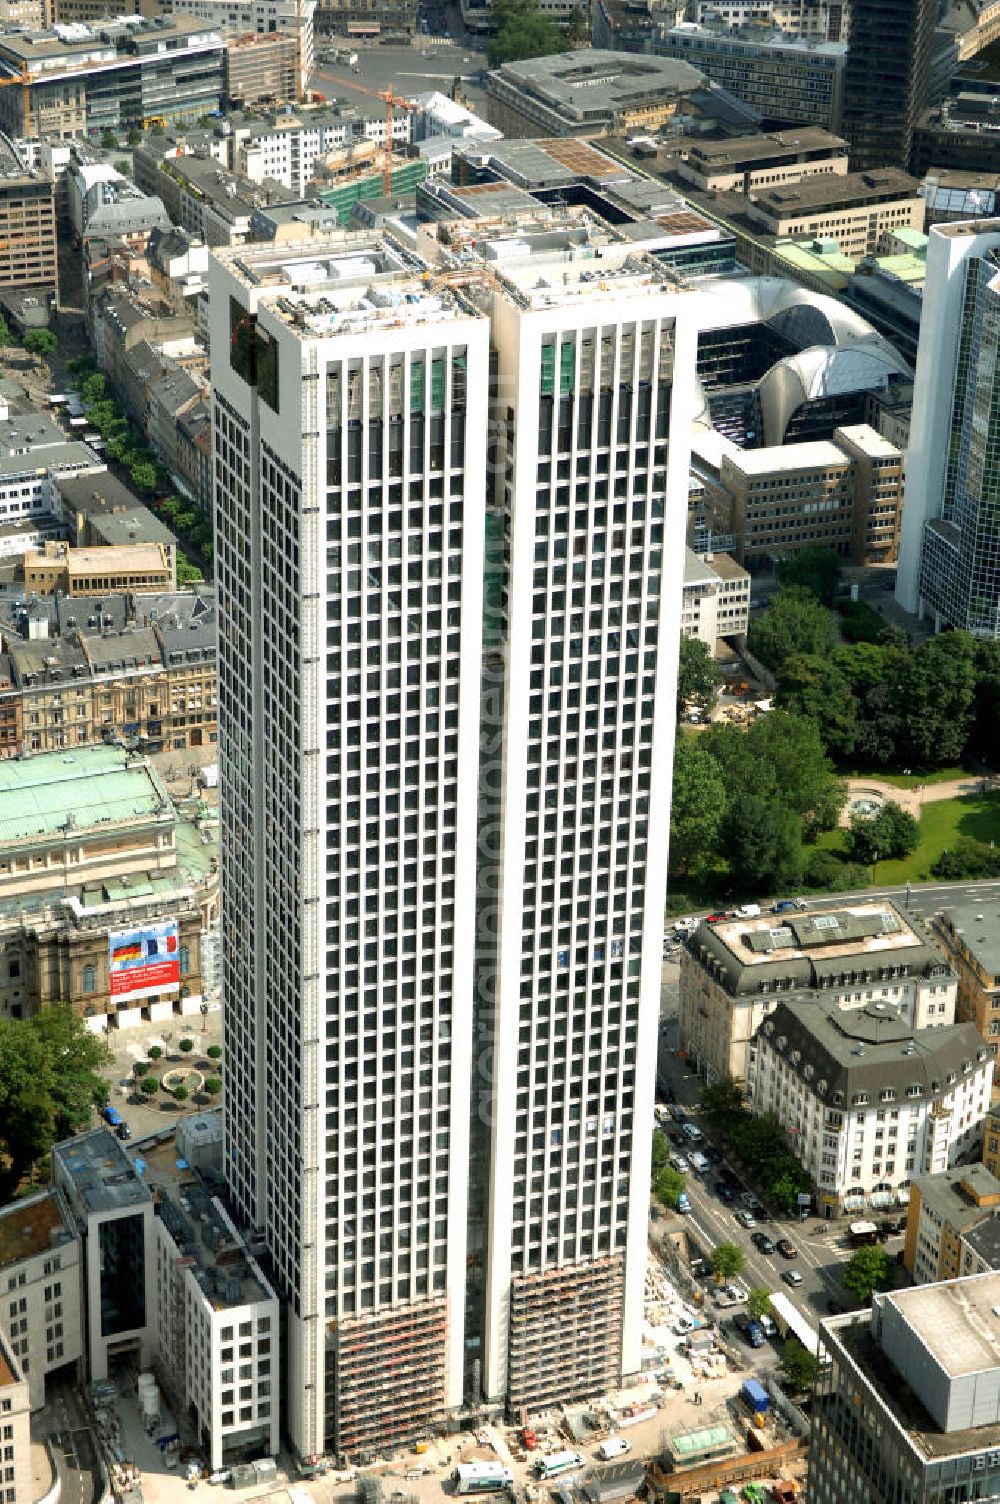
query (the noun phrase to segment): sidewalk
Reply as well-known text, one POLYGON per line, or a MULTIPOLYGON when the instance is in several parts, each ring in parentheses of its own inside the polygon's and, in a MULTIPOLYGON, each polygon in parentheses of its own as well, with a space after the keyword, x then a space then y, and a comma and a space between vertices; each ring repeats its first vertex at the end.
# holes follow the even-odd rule
POLYGON ((182 1116, 222 1105, 223 1094, 210 1099, 204 1092, 179 1103, 162 1090, 150 1098, 140 1098, 135 1091, 134 1063, 140 1060, 149 1061, 148 1049, 157 1044, 165 1051, 159 1061, 151 1062, 152 1074, 159 1080, 167 1070, 181 1066, 197 1069, 205 1077, 225 1077, 224 1062, 213 1060, 205 1053, 210 1045, 221 1045, 221 1011, 214 1011, 204 1019, 200 1016, 141 1025, 127 1030, 109 1032, 105 1037, 114 1058, 101 1072, 110 1089, 110 1104, 120 1111, 136 1139, 175 1125, 182 1116), (183 1054, 178 1047, 181 1038, 192 1038, 195 1049, 183 1054))
POLYGON ((979 794, 993 787, 1000 788, 1000 782, 994 781, 993 785, 976 775, 970 774, 961 778, 939 783, 919 784, 912 788, 903 788, 876 778, 853 778, 847 780, 848 800, 838 822, 843 826, 849 825, 853 805, 857 800, 876 795, 880 801, 894 801, 918 820, 923 805, 952 799, 965 795, 979 794))

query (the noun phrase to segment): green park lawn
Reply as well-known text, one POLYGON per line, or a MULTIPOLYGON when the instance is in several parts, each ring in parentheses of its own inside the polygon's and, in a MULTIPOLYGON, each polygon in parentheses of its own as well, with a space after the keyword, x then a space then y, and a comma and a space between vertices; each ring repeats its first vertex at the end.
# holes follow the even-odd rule
POLYGON ((862 769, 850 769, 843 776, 861 781, 867 779, 904 789, 912 789, 919 785, 930 786, 938 783, 967 778, 971 780, 974 775, 970 774, 967 769, 958 766, 943 768, 931 771, 905 774, 888 774, 883 771, 877 771, 862 769))
MULTIPOLYGON (((876 869, 876 887, 933 880, 931 867, 943 851, 953 846, 958 836, 966 836, 983 843, 1000 842, 1000 793, 982 795, 969 795, 923 804, 920 820, 920 844, 912 855, 906 859, 878 862, 876 869)), ((830 850, 843 852, 844 830, 823 833, 818 844, 830 850)), ((932 782, 932 776, 921 781, 932 782)))

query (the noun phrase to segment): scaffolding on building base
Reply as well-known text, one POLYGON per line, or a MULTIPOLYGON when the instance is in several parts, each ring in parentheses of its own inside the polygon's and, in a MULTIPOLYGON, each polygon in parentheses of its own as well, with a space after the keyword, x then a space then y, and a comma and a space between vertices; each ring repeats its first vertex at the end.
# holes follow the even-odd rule
POLYGON ((511 1283, 509 1366, 507 1404, 510 1417, 548 1408, 553 1404, 599 1395, 621 1383, 624 1286, 624 1263, 620 1253, 598 1260, 515 1277, 511 1283))
POLYGON ((342 1457, 359 1458, 402 1446, 422 1437, 443 1423, 446 1397, 447 1303, 441 1300, 327 1324, 327 1376, 333 1403, 327 1407, 333 1430, 327 1437, 328 1451, 342 1457))

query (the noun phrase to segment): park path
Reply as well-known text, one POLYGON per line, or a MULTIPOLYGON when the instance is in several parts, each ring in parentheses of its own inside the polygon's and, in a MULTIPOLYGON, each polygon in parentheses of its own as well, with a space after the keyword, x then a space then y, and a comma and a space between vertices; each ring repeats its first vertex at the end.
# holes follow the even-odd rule
POLYGON ((960 778, 936 783, 918 784, 911 788, 902 788, 876 778, 848 778, 848 799, 841 814, 839 824, 848 826, 853 803, 873 794, 881 800, 893 800, 919 820, 923 804, 946 800, 965 795, 983 793, 1000 787, 1000 780, 983 778, 973 775, 967 775, 960 778))

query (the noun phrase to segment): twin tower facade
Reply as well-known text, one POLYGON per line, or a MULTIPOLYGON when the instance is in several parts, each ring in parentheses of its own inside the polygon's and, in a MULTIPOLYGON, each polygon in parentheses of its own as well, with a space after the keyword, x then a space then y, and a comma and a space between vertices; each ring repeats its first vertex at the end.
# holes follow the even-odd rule
POLYGON ((537 229, 498 230, 442 269, 388 234, 345 234, 290 247, 223 252, 212 265, 211 336, 215 437, 228 1183, 235 1214, 263 1235, 287 1316, 285 1428, 298 1453, 362 1458, 419 1436, 451 1415, 492 1406, 517 1414, 606 1390, 639 1369, 678 648, 696 336, 683 293, 650 251, 552 217, 537 229))

